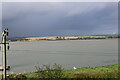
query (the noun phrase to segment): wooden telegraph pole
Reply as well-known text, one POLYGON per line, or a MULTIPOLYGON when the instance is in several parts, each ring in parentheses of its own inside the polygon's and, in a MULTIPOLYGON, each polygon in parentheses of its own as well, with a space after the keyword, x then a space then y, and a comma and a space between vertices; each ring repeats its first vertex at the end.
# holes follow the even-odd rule
POLYGON ((6 45, 7 43, 6 42, 8 34, 8 29, 5 29, 2 33, 2 49, 3 61, 3 74, 4 74, 3 78, 6 80, 6 67, 7 63, 6 56, 6 45))

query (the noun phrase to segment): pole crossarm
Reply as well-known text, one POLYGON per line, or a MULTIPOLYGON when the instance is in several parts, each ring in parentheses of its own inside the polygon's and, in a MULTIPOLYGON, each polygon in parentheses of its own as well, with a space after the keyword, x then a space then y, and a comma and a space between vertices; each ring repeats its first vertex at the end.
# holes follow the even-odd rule
POLYGON ((10 44, 8 43, 0 43, 1 44, 10 44))

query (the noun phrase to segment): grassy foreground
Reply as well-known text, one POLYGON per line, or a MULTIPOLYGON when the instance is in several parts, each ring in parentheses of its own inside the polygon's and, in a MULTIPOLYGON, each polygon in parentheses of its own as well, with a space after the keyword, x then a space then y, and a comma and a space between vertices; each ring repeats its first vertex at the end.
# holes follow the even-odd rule
POLYGON ((119 73, 120 64, 118 65, 119 64, 114 64, 112 65, 103 66, 97 67, 87 67, 79 68, 75 70, 65 70, 63 71, 66 77, 71 78, 118 78, 119 76, 118 72, 119 73))
MULTIPOLYGON (((69 79, 73 79, 78 78, 76 79, 84 78, 81 80, 86 79, 91 79, 93 80, 93 78, 98 78, 98 79, 102 78, 106 79, 108 78, 112 78, 112 80, 115 79, 119 80, 118 77, 119 79, 119 74, 120 64, 112 64, 114 65, 110 65, 95 67, 86 67, 78 68, 74 70, 75 69, 68 70, 64 70, 59 66, 56 67, 56 66, 51 69, 50 70, 50 66, 47 66, 45 70, 44 71, 40 70, 42 69, 38 67, 37 70, 37 72, 26 73, 18 74, 9 74, 10 76, 10 78, 19 78, 24 77, 25 79, 29 78, 29 79, 31 78, 34 79, 32 78, 36 79, 40 78, 44 78, 44 79, 45 80, 45 78, 54 78, 54 77, 56 78, 62 78, 66 79, 65 78, 69 79), (57 69, 55 70, 60 72, 54 72, 54 74, 53 73, 52 69, 55 68, 57 69), (47 77, 44 75, 48 74, 47 77), (56 77, 53 75, 58 75, 56 77)), ((54 79, 49 79, 52 80, 54 79)), ((55 79, 57 80, 59 79, 55 79)))

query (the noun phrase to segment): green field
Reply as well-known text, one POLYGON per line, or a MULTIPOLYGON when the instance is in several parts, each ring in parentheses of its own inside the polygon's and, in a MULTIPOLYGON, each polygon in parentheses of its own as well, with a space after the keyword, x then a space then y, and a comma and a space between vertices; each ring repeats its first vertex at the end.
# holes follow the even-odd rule
POLYGON ((80 78, 85 79, 97 79, 95 78, 100 79, 105 79, 105 80, 109 78, 113 79, 112 80, 116 79, 119 80, 118 77, 119 79, 119 72, 120 64, 112 64, 114 65, 110 65, 95 67, 86 67, 78 68, 74 70, 74 69, 69 70, 65 70, 63 69, 59 66, 58 65, 54 67, 50 68, 49 64, 46 68, 46 66, 42 67, 41 69, 39 66, 37 70, 39 71, 35 72, 26 73, 18 74, 9 74, 11 79, 14 78, 18 78, 33 79, 39 79, 43 78, 46 79, 50 78, 48 79, 52 80, 53 77, 54 79, 55 80, 55 79, 58 80, 57 78, 66 79, 82 79, 80 78), (42 68, 44 68, 46 70, 42 70, 42 68))

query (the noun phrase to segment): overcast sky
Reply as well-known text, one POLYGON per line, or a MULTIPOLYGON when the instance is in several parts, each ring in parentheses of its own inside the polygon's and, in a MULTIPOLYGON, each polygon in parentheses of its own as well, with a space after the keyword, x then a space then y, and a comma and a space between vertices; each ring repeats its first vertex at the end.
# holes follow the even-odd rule
POLYGON ((10 37, 16 37, 35 36, 69 36, 86 35, 105 34, 113 34, 117 33, 118 29, 118 3, 116 2, 3 2, 2 5, 2 23, 3 27, 5 27, 9 28, 10 37))

